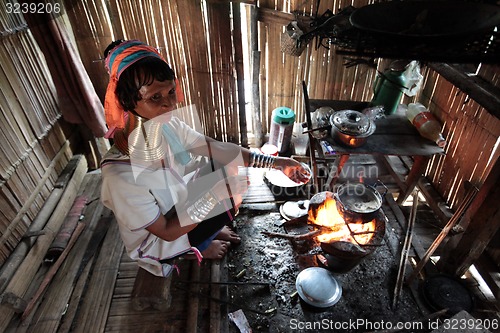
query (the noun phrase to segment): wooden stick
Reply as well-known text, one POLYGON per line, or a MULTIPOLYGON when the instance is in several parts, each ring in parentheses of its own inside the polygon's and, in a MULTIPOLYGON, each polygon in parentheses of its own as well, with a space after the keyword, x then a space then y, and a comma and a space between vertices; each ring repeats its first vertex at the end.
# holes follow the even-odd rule
POLYGON ((79 222, 67 246, 54 264, 49 270, 38 290, 28 304, 25 310, 22 315, 21 319, 22 321, 27 318, 33 309, 37 302, 40 297, 43 293, 62 264, 66 257, 85 227, 85 223, 79 222))
POLYGON ((303 234, 296 235, 290 234, 276 233, 274 232, 262 231, 263 234, 272 237, 279 237, 294 240, 300 240, 304 239, 309 238, 321 232, 319 231, 321 230, 316 230, 303 234))
POLYGON ((423 258, 419 262, 416 267, 405 283, 410 284, 413 280, 421 271, 425 266, 432 255, 446 237, 450 231, 463 214, 470 204, 479 190, 474 186, 469 188, 465 197, 455 213, 438 235, 426 252, 423 258))
POLYGON ((397 304, 401 291, 403 284, 406 266, 408 255, 409 250, 411 246, 411 241, 413 233, 413 228, 416 217, 417 208, 418 204, 418 190, 414 190, 413 195, 413 204, 408 222, 405 239, 400 259, 398 272, 393 298, 392 307, 395 308, 397 304))

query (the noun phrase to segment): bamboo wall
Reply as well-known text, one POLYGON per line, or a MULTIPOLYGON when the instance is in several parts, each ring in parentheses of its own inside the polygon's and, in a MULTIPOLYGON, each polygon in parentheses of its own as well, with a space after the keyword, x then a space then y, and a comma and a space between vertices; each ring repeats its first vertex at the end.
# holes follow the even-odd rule
POLYGON ((115 39, 138 39, 158 48, 162 55, 175 71, 185 96, 184 105, 195 105, 206 135, 221 140, 239 143, 239 135, 236 81, 235 81, 231 23, 230 19, 232 7, 229 2, 206 2, 198 0, 144 0, 140 1, 96 0, 76 3, 70 0, 65 2, 83 63, 87 69, 99 96, 103 100, 108 79, 102 59, 104 48, 115 39))
MULTIPOLYGON (((448 143, 445 149, 446 155, 433 158, 427 169, 427 176, 437 190, 451 207, 456 207, 462 200, 465 194, 463 182, 468 180, 477 185, 482 184, 500 154, 500 149, 496 146, 500 133, 500 120, 489 113, 477 103, 434 71, 427 69, 423 72, 425 83, 418 99, 425 105, 438 117, 443 125, 443 133, 448 143)), ((499 87, 500 67, 492 65, 486 65, 481 68, 478 74, 499 87)))
POLYGON ((28 228, 53 188, 55 181, 72 154, 67 140, 70 127, 60 118, 61 114, 57 105, 57 97, 45 61, 21 15, 7 14, 3 9, 0 13, 0 82, 1 87, 0 98, 0 266, 15 247, 28 228))

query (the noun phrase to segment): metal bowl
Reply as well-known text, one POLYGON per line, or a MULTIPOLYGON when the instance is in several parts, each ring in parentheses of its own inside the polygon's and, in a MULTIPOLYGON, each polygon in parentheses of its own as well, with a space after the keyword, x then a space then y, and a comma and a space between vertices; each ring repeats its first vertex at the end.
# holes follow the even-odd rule
POLYGON ((340 300, 342 292, 342 289, 340 285, 329 270, 318 267, 309 267, 299 273, 296 279, 296 289, 301 299, 306 303, 312 306, 320 308, 324 308, 332 306, 340 300))

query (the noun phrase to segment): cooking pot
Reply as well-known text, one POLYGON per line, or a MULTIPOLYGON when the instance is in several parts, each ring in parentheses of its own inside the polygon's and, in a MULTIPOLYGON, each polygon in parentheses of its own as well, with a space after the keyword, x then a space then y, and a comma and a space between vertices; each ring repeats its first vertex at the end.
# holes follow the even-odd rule
POLYGON ((363 145, 369 136, 373 134, 376 128, 374 121, 359 111, 349 110, 342 110, 336 112, 330 116, 331 134, 332 138, 337 142, 346 146, 355 148, 363 145))
MULTIPOLYGON (((373 186, 358 182, 349 182, 339 186, 334 194, 337 209, 346 223, 366 223, 371 221, 377 216, 378 212, 382 205, 383 197, 373 186)), ((386 189, 384 197, 388 190, 388 189, 382 184, 386 189)))

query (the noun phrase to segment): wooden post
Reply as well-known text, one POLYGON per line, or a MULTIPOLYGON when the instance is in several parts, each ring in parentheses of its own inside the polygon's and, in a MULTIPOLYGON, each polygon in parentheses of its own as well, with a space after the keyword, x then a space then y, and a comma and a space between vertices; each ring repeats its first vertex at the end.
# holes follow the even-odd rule
POLYGON ((238 112, 239 116, 240 138, 240 145, 248 148, 247 125, 246 119, 245 102, 244 67, 243 64, 242 36, 241 31, 241 17, 239 8, 239 4, 233 4, 234 36, 234 53, 236 68, 238 99, 238 112))
POLYGON ((132 291, 132 304, 134 309, 139 311, 144 310, 150 307, 160 311, 165 311, 170 307, 171 301, 170 288, 172 277, 172 273, 167 277, 156 276, 141 268, 139 268, 132 291))
POLYGON ((256 147, 261 147, 263 142, 262 126, 260 104, 259 82, 260 66, 260 52, 258 49, 258 31, 257 8, 252 5, 251 10, 250 39, 251 39, 251 55, 252 59, 251 63, 252 77, 252 117, 254 126, 255 144, 256 147))
POLYGON ((406 182, 406 191, 403 192, 398 196, 397 201, 398 204, 402 204, 407 198, 413 190, 417 184, 420 178, 424 172, 427 165, 429 161, 430 157, 426 156, 414 156, 414 162, 412 167, 407 177, 406 182))

